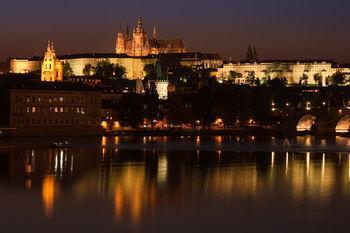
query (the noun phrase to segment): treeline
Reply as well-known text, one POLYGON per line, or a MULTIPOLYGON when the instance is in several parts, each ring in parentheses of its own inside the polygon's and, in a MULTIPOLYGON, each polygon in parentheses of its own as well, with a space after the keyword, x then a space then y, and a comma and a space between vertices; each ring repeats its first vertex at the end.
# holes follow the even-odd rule
POLYGON ((254 87, 222 84, 217 86, 205 86, 194 92, 170 95, 167 101, 159 101, 156 95, 149 95, 125 94, 120 101, 117 107, 120 120, 135 129, 145 121, 152 123, 154 121, 166 120, 168 124, 179 125, 181 124, 198 125, 204 128, 210 128, 213 123, 218 119, 222 119, 226 127, 239 127, 246 126, 252 123, 256 126, 271 126, 286 125, 291 121, 297 121, 298 114, 304 114, 308 112, 317 112, 321 115, 332 114, 329 109, 347 109, 349 104, 350 96, 350 87, 344 87, 313 88, 272 86, 264 86, 254 87))

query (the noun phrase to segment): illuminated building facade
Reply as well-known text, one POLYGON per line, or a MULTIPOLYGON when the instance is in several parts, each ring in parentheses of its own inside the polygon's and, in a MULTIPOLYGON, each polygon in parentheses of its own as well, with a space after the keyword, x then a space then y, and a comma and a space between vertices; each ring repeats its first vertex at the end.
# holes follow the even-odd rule
MULTIPOLYGON (((126 68, 126 78, 133 80, 138 79, 143 79, 145 75, 144 67, 149 64, 155 65, 158 58, 171 69, 174 69, 180 65, 197 69, 216 69, 223 65, 223 59, 217 54, 191 53, 165 54, 157 55, 159 56, 151 55, 144 57, 133 57, 123 54, 93 53, 88 54, 76 54, 59 56, 57 57, 61 62, 62 64, 69 63, 72 69, 74 76, 85 76, 83 71, 86 65, 90 64, 92 67, 96 67, 99 62, 107 60, 113 64, 117 64, 126 68)), ((14 58, 10 60, 10 73, 22 74, 40 71, 40 67, 42 66, 42 59, 39 57, 34 57, 30 58, 14 58)))
POLYGON ((54 52, 53 42, 49 41, 48 44, 47 50, 45 53, 43 62, 41 68, 41 81, 52 82, 58 81, 62 81, 63 79, 63 68, 62 64, 57 58, 55 51, 54 52))
POLYGON ((51 83, 53 84, 43 83, 39 84, 36 83, 28 85, 23 84, 9 88, 9 101, 10 105, 9 116, 9 126, 14 129, 13 134, 21 136, 28 136, 33 135, 37 136, 44 135, 60 135, 64 136, 75 135, 99 135, 101 132, 100 122, 101 104, 101 93, 86 86, 78 85, 71 83, 51 83))
POLYGON ((130 56, 140 57, 141 56, 147 56, 151 54, 172 53, 185 53, 186 49, 181 39, 165 40, 159 40, 157 37, 157 32, 154 26, 153 34, 150 39, 143 27, 142 17, 139 16, 136 26, 133 31, 131 36, 128 26, 125 32, 119 32, 117 36, 116 43, 116 54, 126 54, 130 56))
POLYGON ((327 85, 327 78, 332 76, 337 72, 350 73, 350 68, 340 68, 336 66, 331 62, 321 61, 267 61, 265 62, 243 63, 240 62, 224 64, 218 71, 216 75, 219 80, 227 80, 230 76, 231 71, 241 74, 241 78, 238 78, 234 81, 239 84, 245 84, 249 75, 253 75, 261 81, 278 78, 282 79, 286 79, 288 84, 298 84, 306 81, 310 85, 318 85, 320 81, 323 87, 327 85), (316 77, 319 77, 319 82, 316 77))

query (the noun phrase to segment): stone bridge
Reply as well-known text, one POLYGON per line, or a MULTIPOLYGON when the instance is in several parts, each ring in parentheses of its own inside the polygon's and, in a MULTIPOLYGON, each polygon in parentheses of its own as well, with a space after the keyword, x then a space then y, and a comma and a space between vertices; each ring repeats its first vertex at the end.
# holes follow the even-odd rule
MULTIPOLYGON (((316 114, 306 114, 301 117, 297 123, 296 128, 297 132, 310 132, 314 130, 316 128, 324 127, 325 123, 323 116, 319 116, 316 114)), ((350 133, 350 114, 343 114, 339 113, 339 117, 338 117, 334 119, 329 119, 325 128, 329 130, 331 130, 335 133, 340 134, 345 134, 350 133)))

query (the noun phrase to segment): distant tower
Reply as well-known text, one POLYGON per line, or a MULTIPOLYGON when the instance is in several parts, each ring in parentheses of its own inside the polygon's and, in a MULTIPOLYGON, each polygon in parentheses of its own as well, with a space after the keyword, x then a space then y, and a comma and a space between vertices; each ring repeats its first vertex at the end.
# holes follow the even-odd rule
POLYGON ((132 56, 147 56, 149 53, 149 44, 147 35, 143 28, 142 16, 140 15, 138 19, 136 27, 133 32, 132 52, 131 53, 132 56))
POLYGON ((169 82, 167 76, 162 72, 161 63, 162 62, 158 61, 156 63, 156 83, 155 81, 156 88, 159 98, 164 100, 168 99, 168 90, 169 82))
POLYGON ((119 54, 125 54, 126 52, 126 39, 123 33, 121 32, 119 32, 117 37, 116 46, 116 53, 119 54))
POLYGON ((55 51, 54 52, 53 42, 49 41, 48 40, 48 44, 47 49, 45 53, 43 62, 42 64, 41 81, 47 81, 51 82, 58 81, 62 81, 63 79, 63 68, 62 64, 57 58, 55 51))
POLYGON ((247 62, 254 62, 254 58, 253 51, 250 45, 249 46, 247 52, 246 58, 247 62))
POLYGON ((153 35, 154 36, 152 36, 155 41, 157 38, 157 32, 156 27, 154 24, 153 35))

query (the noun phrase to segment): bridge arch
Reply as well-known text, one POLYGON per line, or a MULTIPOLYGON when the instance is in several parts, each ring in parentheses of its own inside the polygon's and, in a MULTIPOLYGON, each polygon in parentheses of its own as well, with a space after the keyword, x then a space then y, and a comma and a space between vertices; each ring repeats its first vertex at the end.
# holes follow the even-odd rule
POLYGON ((350 131, 350 115, 347 115, 343 117, 338 123, 335 130, 336 130, 336 133, 349 133, 350 131))
POLYGON ((299 121, 297 125, 296 130, 299 132, 304 132, 311 131, 311 130, 315 123, 317 119, 318 118, 312 115, 304 115, 299 121))

